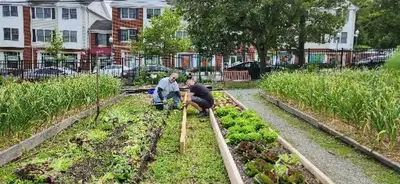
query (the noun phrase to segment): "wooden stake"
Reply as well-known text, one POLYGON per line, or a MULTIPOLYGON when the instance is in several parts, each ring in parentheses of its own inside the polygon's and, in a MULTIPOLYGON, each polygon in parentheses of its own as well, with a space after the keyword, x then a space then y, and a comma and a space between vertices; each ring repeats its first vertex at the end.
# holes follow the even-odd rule
POLYGON ((96 54, 96 63, 97 67, 95 68, 97 69, 96 76, 96 91, 97 95, 96 93, 97 99, 97 106, 96 119, 95 117, 96 121, 96 123, 97 125, 99 121, 100 107, 100 98, 99 89, 100 91, 99 86, 99 79, 100 65, 100 61, 98 57, 98 54, 96 54))
POLYGON ((181 132, 180 143, 180 153, 182 156, 185 152, 186 136, 186 130, 187 114, 187 109, 186 105, 187 101, 187 92, 185 92, 184 100, 183 101, 184 105, 183 112, 181 132))

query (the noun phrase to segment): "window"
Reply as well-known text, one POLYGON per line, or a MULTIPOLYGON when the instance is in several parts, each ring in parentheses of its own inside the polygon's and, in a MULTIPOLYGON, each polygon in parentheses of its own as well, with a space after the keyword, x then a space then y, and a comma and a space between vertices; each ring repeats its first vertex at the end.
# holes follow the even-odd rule
POLYGON ((161 13, 161 9, 147 9, 147 18, 150 19, 151 19, 151 17, 160 15, 161 13))
POLYGON ((107 45, 107 34, 98 34, 98 38, 97 36, 98 41, 98 45, 105 45, 103 46, 107 45))
POLYGON ((14 41, 18 41, 19 39, 19 30, 16 28, 3 28, 4 34, 4 40, 14 41))
POLYGON ((343 44, 347 43, 347 32, 342 32, 341 35, 340 43, 345 43, 343 44))
POLYGON ((18 52, 4 52, 4 57, 7 65, 6 68, 18 68, 18 63, 20 62, 18 62, 20 55, 20 53, 18 52))
POLYGON ((138 9, 132 8, 122 8, 118 9, 120 10, 120 18, 123 19, 137 19, 138 11, 138 9))
POLYGON ((14 17, 18 17, 18 11, 17 6, 3 6, 3 17, 10 17, 10 16, 14 17))
POLYGON ((50 30, 38 29, 37 31, 37 35, 36 35, 38 43, 39 42, 49 42, 51 41, 52 31, 50 30))
POLYGON ((187 32, 185 31, 177 31, 176 34, 176 38, 182 38, 187 37, 187 32))
POLYGON ((127 41, 131 40, 136 39, 136 29, 123 29, 125 30, 121 30, 120 39, 121 37, 120 41, 127 41))
POLYGON ((77 31, 73 31, 65 30, 63 32, 63 41, 66 42, 72 42, 76 43, 77 41, 77 31))
POLYGON ((52 17, 52 8, 36 8, 36 18, 39 19, 51 19, 52 17))
POLYGON ((77 19, 77 10, 75 9, 62 8, 62 19, 68 20, 69 19, 77 19))

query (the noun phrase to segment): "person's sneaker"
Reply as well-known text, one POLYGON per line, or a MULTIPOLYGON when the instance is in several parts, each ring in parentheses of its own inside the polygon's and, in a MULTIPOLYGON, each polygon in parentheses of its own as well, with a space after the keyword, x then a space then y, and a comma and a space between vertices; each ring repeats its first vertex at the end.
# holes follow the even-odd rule
POLYGON ((208 116, 208 114, 206 110, 202 110, 199 114, 199 117, 204 117, 208 116))
POLYGON ((177 107, 179 106, 173 105, 172 108, 174 110, 182 110, 182 108, 177 107))

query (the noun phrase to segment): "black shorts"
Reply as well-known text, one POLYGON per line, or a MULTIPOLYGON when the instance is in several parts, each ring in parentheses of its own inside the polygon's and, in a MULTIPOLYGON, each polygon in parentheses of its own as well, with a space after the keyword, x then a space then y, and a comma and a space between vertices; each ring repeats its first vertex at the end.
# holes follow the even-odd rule
POLYGON ((211 108, 211 104, 207 101, 206 100, 196 96, 193 96, 192 98, 192 102, 196 103, 198 105, 203 109, 207 109, 211 108))

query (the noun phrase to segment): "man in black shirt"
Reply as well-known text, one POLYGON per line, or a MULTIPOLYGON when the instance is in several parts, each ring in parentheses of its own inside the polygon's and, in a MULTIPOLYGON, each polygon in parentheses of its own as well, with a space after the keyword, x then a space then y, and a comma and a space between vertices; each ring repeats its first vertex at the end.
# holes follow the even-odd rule
POLYGON ((206 116, 208 115, 207 110, 208 109, 214 106, 214 100, 208 88, 207 89, 204 85, 196 84, 195 84, 194 80, 190 79, 186 81, 186 85, 190 88, 188 95, 187 103, 194 107, 200 111, 200 116, 206 116))

